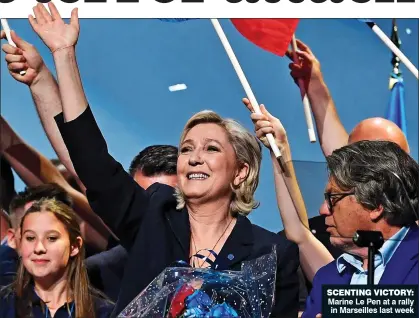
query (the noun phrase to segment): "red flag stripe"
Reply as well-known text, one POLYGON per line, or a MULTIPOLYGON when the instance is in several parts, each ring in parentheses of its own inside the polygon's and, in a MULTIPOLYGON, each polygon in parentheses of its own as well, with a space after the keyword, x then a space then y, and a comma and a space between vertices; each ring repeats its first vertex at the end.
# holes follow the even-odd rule
POLYGON ((299 19, 231 19, 232 23, 243 36, 256 45, 270 52, 280 56, 284 56, 287 50, 293 35, 298 25, 299 19))

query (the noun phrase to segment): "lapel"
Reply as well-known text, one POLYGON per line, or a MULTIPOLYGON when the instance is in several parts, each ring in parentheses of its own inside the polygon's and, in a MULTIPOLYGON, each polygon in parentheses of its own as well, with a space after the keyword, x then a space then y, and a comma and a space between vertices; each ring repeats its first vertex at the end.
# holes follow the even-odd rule
POLYGON ((189 259, 190 247, 190 239, 191 235, 190 228, 189 216, 186 207, 181 210, 177 210, 169 209, 166 213, 166 217, 173 232, 175 236, 183 251, 183 255, 182 259, 186 261, 189 259))
POLYGON ((346 263, 345 269, 339 273, 337 266, 337 260, 333 260, 333 261, 321 269, 317 271, 316 275, 320 275, 319 276, 318 280, 322 282, 321 284, 324 285, 330 284, 335 285, 349 285, 353 275, 356 269, 351 265, 346 263))
POLYGON ((415 225, 410 226, 409 230, 404 239, 400 244, 387 265, 384 272, 382 277, 379 283, 380 285, 391 284, 402 284, 407 275, 413 267, 418 263, 419 228, 415 225))
MULTIPOLYGON (((353 275, 354 271, 352 270, 353 268, 349 265, 347 265, 347 266, 345 269, 342 273, 338 273, 338 275, 333 283, 345 285, 349 285, 353 275)), ((334 262, 334 266, 336 267, 336 262, 334 262)))
POLYGON ((322 285, 332 284, 333 285, 349 285, 353 274, 355 270, 351 265, 347 264, 344 270, 340 273, 338 272, 337 267, 337 262, 335 259, 334 261, 325 266, 323 270, 319 270, 316 275, 320 275, 318 280, 320 280, 322 285))
POLYGON ((230 269, 234 266, 246 259, 251 254, 254 241, 254 238, 252 225, 248 218, 240 215, 238 215, 236 224, 232 232, 226 241, 219 254, 214 264, 214 268, 218 270, 225 270, 230 269))

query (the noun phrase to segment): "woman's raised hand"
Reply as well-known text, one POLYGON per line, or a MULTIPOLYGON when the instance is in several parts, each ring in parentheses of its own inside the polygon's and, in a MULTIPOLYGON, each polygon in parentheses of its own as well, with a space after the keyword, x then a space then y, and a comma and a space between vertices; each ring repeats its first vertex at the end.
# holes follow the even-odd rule
POLYGON ((70 23, 66 24, 61 17, 55 5, 49 1, 48 5, 50 12, 45 8, 44 4, 38 3, 33 9, 35 16, 29 15, 29 22, 34 30, 48 47, 52 52, 76 45, 80 31, 77 8, 72 10, 71 15, 70 23))
POLYGON ((243 98, 243 102, 246 107, 251 111, 251 118, 255 126, 255 130, 257 138, 268 148, 270 149, 269 143, 266 137, 266 134, 270 133, 274 136, 276 143, 280 150, 288 143, 287 138, 286 132, 280 120, 270 114, 266 109, 264 105, 260 105, 260 109, 263 114, 258 114, 254 112, 253 108, 250 102, 247 98, 243 98))

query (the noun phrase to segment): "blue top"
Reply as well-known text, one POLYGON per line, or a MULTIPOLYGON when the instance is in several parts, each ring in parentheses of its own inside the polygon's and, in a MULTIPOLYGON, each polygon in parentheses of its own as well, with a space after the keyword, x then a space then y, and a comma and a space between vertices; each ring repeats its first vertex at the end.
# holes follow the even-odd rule
MULTIPOLYGON (((8 294, 4 291, 5 292, 1 292, 0 305, 0 318, 16 318, 16 296, 13 292, 8 294)), ((30 297, 32 298, 32 318, 41 318, 52 317, 47 307, 40 297, 32 290, 30 297)), ((113 310, 114 309, 114 305, 106 300, 94 297, 95 308, 96 314, 96 318, 108 318, 113 310)), ((73 301, 72 303, 67 303, 60 307, 55 313, 54 318, 63 318, 76 317, 75 313, 76 311, 73 301)))

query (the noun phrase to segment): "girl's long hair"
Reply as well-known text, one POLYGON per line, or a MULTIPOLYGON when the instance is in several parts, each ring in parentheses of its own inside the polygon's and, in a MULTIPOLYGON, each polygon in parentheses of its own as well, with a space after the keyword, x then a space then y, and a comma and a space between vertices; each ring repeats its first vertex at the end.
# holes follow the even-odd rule
MULTIPOLYGON (((67 294, 74 302, 75 318, 95 318, 94 300, 91 293, 87 271, 84 264, 85 254, 84 244, 81 244, 79 253, 69 259, 66 271, 67 279, 68 283, 67 288, 67 294)), ((80 227, 75 212, 68 206, 54 199, 41 199, 33 204, 26 212, 21 221, 21 230, 27 215, 38 212, 51 212, 64 225, 69 236, 71 246, 79 244, 77 238, 81 236, 80 227)), ((31 276, 20 261, 16 279, 13 285, 13 290, 16 296, 17 300, 16 306, 18 318, 23 318, 32 317, 32 300, 30 296, 34 293, 31 290, 33 281, 31 276)))

